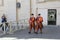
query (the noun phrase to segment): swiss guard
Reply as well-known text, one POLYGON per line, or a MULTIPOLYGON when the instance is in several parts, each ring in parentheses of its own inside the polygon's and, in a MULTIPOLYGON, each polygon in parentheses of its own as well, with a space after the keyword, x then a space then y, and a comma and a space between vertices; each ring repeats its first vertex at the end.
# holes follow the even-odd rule
POLYGON ((29 19, 29 34, 30 34, 33 27, 34 31, 35 33, 35 19, 34 14, 31 14, 30 18, 29 19))
POLYGON ((41 14, 38 14, 37 18, 36 16, 36 24, 35 33, 38 34, 38 30, 40 29, 40 33, 42 34, 42 30, 43 26, 42 21, 43 23, 43 16, 42 18, 41 14))

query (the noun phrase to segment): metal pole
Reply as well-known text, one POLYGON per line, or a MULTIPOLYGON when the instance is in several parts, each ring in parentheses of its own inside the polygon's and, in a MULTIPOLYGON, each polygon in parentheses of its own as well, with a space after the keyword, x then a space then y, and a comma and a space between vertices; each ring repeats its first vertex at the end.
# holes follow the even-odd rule
POLYGON ((38 5, 37 0, 36 1, 36 18, 38 15, 38 5))
POLYGON ((36 18, 38 15, 38 8, 36 8, 36 18))
POLYGON ((32 9, 32 2, 31 1, 33 0, 30 0, 30 15, 31 17, 32 9))
MULTIPOLYGON (((18 9, 16 5, 16 21, 18 27, 18 9)), ((18 1, 19 0, 16 0, 16 4, 18 1)), ((16 29, 17 31, 17 26, 16 29)))
POLYGON ((5 27, 5 23, 3 23, 4 31, 4 35, 6 32, 5 28, 6 29, 5 27))
POLYGON ((12 34, 12 30, 13 32, 12 27, 12 22, 10 21, 9 25, 10 23, 10 30, 9 34, 12 34))

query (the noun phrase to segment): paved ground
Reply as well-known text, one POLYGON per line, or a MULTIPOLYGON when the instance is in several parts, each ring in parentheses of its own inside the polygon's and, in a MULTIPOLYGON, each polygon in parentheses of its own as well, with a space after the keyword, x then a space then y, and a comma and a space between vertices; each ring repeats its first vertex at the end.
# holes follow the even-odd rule
POLYGON ((46 39, 60 39, 60 25, 59 27, 57 26, 47 26, 43 28, 43 34, 38 33, 40 34, 34 34, 34 32, 33 32, 30 34, 28 34, 28 29, 21 30, 17 31, 13 34, 8 34, 1 37, 0 38, 5 38, 6 37, 7 38, 12 37, 10 38, 22 39, 28 39, 33 38, 37 38, 41 39, 39 38, 46 39))

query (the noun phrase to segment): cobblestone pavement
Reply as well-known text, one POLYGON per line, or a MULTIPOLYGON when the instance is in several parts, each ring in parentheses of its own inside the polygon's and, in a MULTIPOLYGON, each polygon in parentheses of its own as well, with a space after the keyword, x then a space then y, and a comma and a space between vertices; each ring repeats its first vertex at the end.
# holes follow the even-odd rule
POLYGON ((23 39, 30 39, 34 38, 43 39, 60 39, 60 26, 45 26, 43 29, 43 33, 41 35, 38 31, 38 34, 35 34, 32 30, 32 33, 30 34, 28 33, 28 29, 21 30, 17 31, 12 34, 8 34, 1 37, 0 38, 10 38, 23 39))

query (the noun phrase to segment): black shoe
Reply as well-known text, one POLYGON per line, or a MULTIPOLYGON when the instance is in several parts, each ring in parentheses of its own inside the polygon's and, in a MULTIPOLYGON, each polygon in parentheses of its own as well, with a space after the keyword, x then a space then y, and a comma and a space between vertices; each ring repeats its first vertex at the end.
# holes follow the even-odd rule
POLYGON ((35 32, 35 34, 38 34, 38 32, 35 32))
POLYGON ((40 32, 41 34, 43 33, 41 32, 40 32))
POLYGON ((35 31, 34 32, 35 34, 35 31))
POLYGON ((31 32, 27 32, 30 34, 31 34, 31 32))

